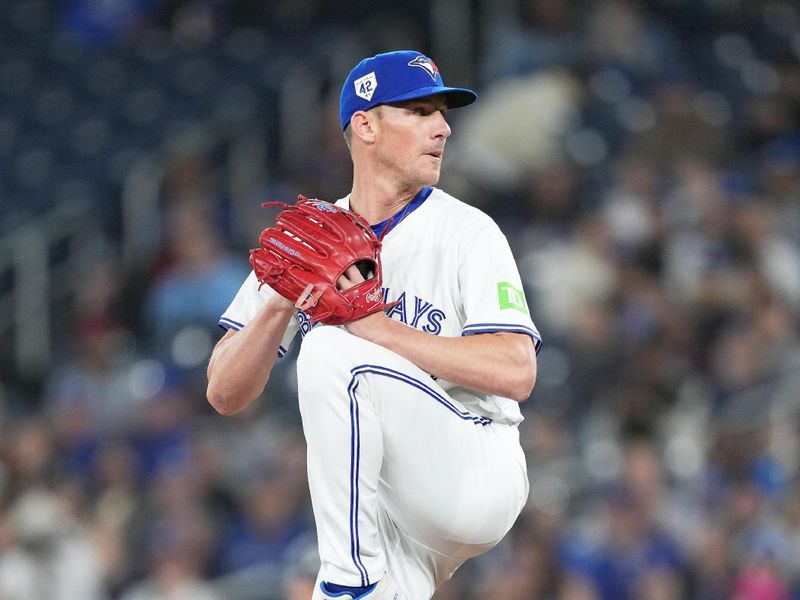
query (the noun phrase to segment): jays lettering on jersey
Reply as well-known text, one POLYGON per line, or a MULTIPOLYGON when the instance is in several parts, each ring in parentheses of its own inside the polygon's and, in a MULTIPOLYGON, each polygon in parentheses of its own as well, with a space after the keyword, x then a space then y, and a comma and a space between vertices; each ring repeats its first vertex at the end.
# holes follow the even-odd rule
MULTIPOLYGON (((483 212, 458 200, 436 188, 425 188, 408 208, 397 216, 383 239, 382 256, 385 299, 399 302, 388 313, 391 318, 431 334, 454 337, 481 333, 512 332, 531 335, 538 353, 541 342, 540 336, 531 318, 516 264, 506 239, 494 221, 483 212)), ((219 321, 222 328, 239 330, 249 322, 275 292, 267 286, 260 288, 252 271, 219 321)), ((468 408, 491 419, 503 422, 517 422, 521 420, 518 404, 512 400, 480 394, 438 379, 438 384, 468 408)), ((290 323, 281 343, 279 356, 283 355, 298 331, 303 337, 312 327, 303 313, 298 313, 290 323)), ((348 198, 338 200, 337 205, 349 207, 348 198)))

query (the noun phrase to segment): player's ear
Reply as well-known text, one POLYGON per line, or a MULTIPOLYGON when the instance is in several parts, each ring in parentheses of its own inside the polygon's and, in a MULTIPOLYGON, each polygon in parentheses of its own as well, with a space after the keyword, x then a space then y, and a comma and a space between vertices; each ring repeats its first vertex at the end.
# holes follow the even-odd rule
POLYGON ((353 137, 361 140, 366 143, 373 143, 375 138, 375 130, 372 121, 367 112, 363 111, 356 111, 351 118, 350 125, 353 137))

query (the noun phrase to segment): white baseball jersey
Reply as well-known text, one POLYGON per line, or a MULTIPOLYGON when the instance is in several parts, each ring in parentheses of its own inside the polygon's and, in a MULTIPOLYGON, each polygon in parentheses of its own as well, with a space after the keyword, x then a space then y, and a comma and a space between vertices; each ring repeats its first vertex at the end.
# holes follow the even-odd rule
MULTIPOLYGON (((515 332, 531 335, 538 351, 541 343, 540 336, 530 316, 517 267, 506 239, 494 221, 480 210, 464 203, 437 188, 424 188, 405 210, 398 214, 384 238, 381 252, 385 301, 399 303, 387 313, 392 318, 431 334, 454 337, 489 332, 515 332)), ((223 328, 239 330, 251 320, 275 292, 267 285, 260 287, 252 271, 219 321, 223 328)), ((514 423, 522 420, 517 402, 461 388, 443 380, 437 380, 440 386, 474 412, 499 422, 514 423)), ((304 313, 300 312, 290 322, 279 349, 279 356, 284 356, 298 330, 303 337, 312 327, 304 313)), ((335 203, 349 209, 349 197, 335 203)), ((388 221, 372 227, 380 234, 388 221)))
MULTIPOLYGON (((516 401, 469 390, 432 377, 399 355, 336 327, 312 327, 305 314, 299 311, 288 325, 278 353, 283 356, 298 331, 304 339, 298 358, 298 402, 307 442, 309 486, 316 524, 321 563, 314 599, 324 598, 319 584, 323 581, 358 587, 368 586, 390 573, 407 598, 425 599, 466 560, 488 550, 507 533, 525 503, 528 491, 525 462, 516 425, 522 418, 516 401)), ((397 216, 372 227, 379 236, 390 226, 383 239, 382 258, 385 301, 398 303, 388 311, 389 317, 428 333, 452 337, 491 332, 516 332, 532 336, 538 351, 540 341, 525 300, 518 271, 506 239, 490 217, 437 189, 425 188, 397 216)), ((266 285, 261 288, 251 272, 218 324, 237 330, 247 325, 275 292, 266 285)), ((349 208, 348 197, 336 203, 349 208)))

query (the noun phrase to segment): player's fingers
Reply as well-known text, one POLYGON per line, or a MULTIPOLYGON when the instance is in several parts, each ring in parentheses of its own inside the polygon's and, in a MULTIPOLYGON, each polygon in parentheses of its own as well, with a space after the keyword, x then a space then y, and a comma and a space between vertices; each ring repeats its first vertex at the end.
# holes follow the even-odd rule
POLYGON ((349 266, 337 280, 337 285, 338 289, 343 290, 347 289, 365 280, 356 266, 349 266))
POLYGON ((337 280, 337 287, 339 290, 343 290, 347 289, 353 285, 354 285, 346 276, 344 273, 343 275, 339 276, 337 280))
POLYGON ((358 268, 354 264, 345 270, 345 273, 350 281, 355 284, 365 281, 365 280, 358 268))

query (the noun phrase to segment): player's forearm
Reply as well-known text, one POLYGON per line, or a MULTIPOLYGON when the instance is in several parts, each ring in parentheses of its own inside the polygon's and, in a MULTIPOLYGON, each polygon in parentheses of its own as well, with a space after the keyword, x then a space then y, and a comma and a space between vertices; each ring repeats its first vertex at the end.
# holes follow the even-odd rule
POLYGON ((245 409, 263 392, 276 359, 281 340, 293 311, 290 304, 288 308, 281 298, 277 297, 272 299, 256 317, 247 326, 238 332, 229 331, 220 341, 215 348, 208 366, 208 379, 207 398, 209 402, 220 414, 229 415, 237 413, 245 409))
POLYGON ((524 402, 529 396, 536 380, 536 359, 532 340, 527 335, 514 333, 492 333, 458 337, 442 337, 422 332, 379 314, 374 320, 371 316, 346 326, 353 333, 387 348, 406 358, 425 371, 455 384, 484 393, 494 394, 524 402))

